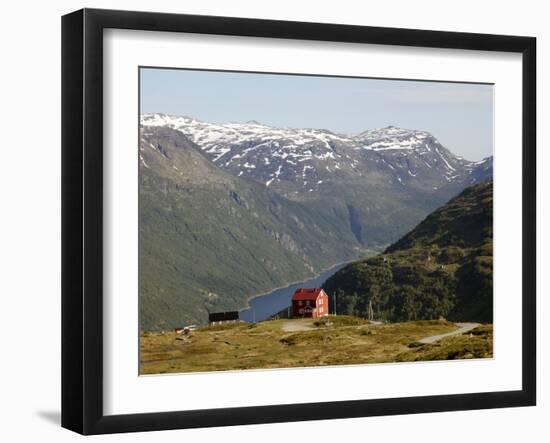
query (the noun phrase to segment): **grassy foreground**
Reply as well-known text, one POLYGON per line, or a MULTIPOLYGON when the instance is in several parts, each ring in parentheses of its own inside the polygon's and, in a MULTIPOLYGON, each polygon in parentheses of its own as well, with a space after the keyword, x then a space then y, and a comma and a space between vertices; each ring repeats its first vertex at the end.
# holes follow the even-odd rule
POLYGON ((274 320, 254 324, 238 323, 200 328, 187 335, 179 335, 172 332, 162 333, 143 332, 140 337, 140 374, 151 374, 271 368, 278 368, 432 360, 441 360, 463 358, 491 358, 493 350, 492 325, 483 325, 466 334, 449 337, 435 343, 422 345, 417 341, 428 336, 450 332, 456 329, 455 324, 445 321, 419 321, 376 325, 359 318, 347 316, 340 316, 321 319, 274 320))

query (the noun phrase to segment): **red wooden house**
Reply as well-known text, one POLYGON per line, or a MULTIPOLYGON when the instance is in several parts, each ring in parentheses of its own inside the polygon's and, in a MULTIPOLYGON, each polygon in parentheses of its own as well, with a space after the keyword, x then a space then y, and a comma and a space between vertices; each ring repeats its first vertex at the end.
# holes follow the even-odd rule
POLYGON ((292 313, 293 317, 311 317, 315 318, 328 316, 329 312, 328 295, 320 288, 298 288, 292 296, 292 313))

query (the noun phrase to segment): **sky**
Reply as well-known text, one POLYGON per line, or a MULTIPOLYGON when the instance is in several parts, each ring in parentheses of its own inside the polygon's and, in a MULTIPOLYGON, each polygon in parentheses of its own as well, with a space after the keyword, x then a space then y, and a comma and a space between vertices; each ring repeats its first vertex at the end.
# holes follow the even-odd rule
POLYGON ((254 120, 267 125, 278 127, 327 129, 337 133, 356 134, 368 129, 392 126, 431 132, 448 150, 469 160, 479 160, 493 154, 493 85, 380 79, 268 74, 174 69, 140 68, 140 112, 145 113, 162 113, 187 116, 212 123, 244 122, 254 120))

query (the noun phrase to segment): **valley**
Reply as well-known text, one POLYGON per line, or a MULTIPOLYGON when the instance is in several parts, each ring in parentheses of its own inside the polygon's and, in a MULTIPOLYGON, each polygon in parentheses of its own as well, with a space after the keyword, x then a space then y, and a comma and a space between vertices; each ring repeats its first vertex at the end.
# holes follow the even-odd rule
POLYGON ((369 130, 353 136, 317 129, 275 128, 255 122, 215 125, 187 117, 144 113, 141 118, 139 193, 139 278, 140 328, 144 331, 160 331, 191 323, 205 324, 209 312, 246 308, 248 298, 299 281, 305 280, 336 264, 365 258, 395 242, 437 208, 468 186, 492 177, 492 157, 473 163, 453 154, 427 132, 391 127, 369 130))

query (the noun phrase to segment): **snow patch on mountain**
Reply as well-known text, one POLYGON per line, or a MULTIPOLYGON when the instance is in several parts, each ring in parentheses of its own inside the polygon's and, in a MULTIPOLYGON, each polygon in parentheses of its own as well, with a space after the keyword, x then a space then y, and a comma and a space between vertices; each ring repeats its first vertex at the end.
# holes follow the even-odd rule
MULTIPOLYGON (((323 180, 332 179, 333 174, 344 174, 347 178, 360 177, 374 170, 388 177, 388 183, 399 183, 404 186, 412 180, 440 180, 441 184, 464 180, 465 176, 474 181, 492 172, 492 156, 479 162, 470 162, 454 155, 444 147, 429 132, 393 127, 372 129, 353 135, 338 134, 324 129, 304 129, 271 127, 257 122, 214 124, 205 122, 186 116, 174 116, 163 114, 142 114, 141 119, 142 130, 146 131, 148 127, 166 127, 179 131, 197 145, 212 161, 237 176, 242 176, 269 186, 278 186, 284 182, 308 191, 318 191, 323 180)), ((159 149, 151 144, 152 149, 159 149)))

